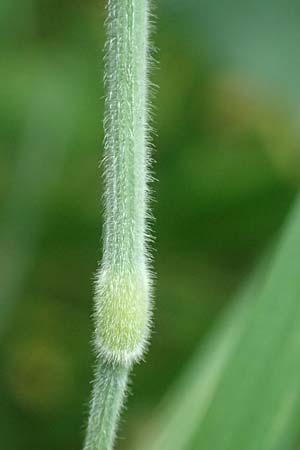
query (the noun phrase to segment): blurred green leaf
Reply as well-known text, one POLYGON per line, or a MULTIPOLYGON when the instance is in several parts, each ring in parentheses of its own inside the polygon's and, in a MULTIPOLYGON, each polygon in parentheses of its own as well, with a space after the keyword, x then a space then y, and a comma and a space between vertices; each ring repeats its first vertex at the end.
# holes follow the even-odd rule
POLYGON ((182 379, 166 401, 166 405, 162 414, 158 419, 156 433, 150 430, 153 437, 149 446, 141 447, 146 450, 197 450, 230 450, 234 449, 249 450, 265 450, 290 449, 297 436, 296 416, 300 406, 300 306, 299 300, 300 290, 299 268, 300 260, 300 203, 298 202, 287 225, 266 276, 257 275, 243 294, 238 303, 231 308, 202 351, 196 358, 182 379))
POLYGON ((263 272, 262 266, 236 297, 216 324, 204 343, 196 353, 190 363, 176 383, 169 391, 150 427, 150 433, 154 435, 154 439, 149 441, 142 449, 147 450, 166 449, 179 450, 183 449, 198 426, 199 421, 203 418, 220 383, 223 371, 228 360, 245 325, 251 300, 256 293, 260 285, 263 272))

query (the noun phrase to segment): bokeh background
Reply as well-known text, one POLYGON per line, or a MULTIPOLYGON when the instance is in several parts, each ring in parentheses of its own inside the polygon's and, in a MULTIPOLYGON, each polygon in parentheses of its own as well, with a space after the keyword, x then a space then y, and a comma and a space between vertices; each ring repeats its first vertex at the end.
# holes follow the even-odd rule
MULTIPOLYGON (((154 236, 154 267, 156 275, 155 316, 152 344, 146 361, 134 370, 130 395, 119 435, 118 449, 128 450, 137 438, 141 439, 165 394, 212 326, 216 318, 279 230, 300 183, 300 56, 300 4, 296 1, 239 1, 158 0, 154 6, 155 21, 153 81, 156 85, 153 112, 154 170, 157 180, 153 184, 154 236)), ((4 450, 77 450, 81 448, 87 414, 93 359, 91 347, 93 278, 101 254, 100 237, 102 223, 100 171, 98 167, 102 152, 103 68, 102 64, 104 0, 0 0, 0 357, 0 439, 4 450)))

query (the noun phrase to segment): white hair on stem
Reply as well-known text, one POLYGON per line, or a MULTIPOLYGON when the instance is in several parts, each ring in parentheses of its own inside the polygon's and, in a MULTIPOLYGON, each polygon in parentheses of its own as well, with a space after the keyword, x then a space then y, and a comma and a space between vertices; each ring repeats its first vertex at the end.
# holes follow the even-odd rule
POLYGON ((105 80, 106 93, 104 126, 105 132, 103 165, 104 169, 104 209, 103 258, 96 277, 94 318, 95 322, 95 347, 97 359, 90 413, 84 450, 110 450, 113 446, 118 418, 124 401, 129 371, 133 364, 142 358, 148 341, 151 319, 151 298, 152 284, 148 246, 149 238, 149 208, 150 156, 148 99, 149 85, 148 81, 149 61, 149 7, 148 0, 108 0, 106 25, 107 39, 105 47, 105 80))
POLYGON ((129 366, 141 358, 149 334, 151 283, 147 246, 148 172, 150 161, 148 142, 147 98, 148 48, 148 0, 108 0, 107 33, 105 64, 106 109, 104 122, 105 132, 104 175, 105 183, 104 197, 105 211, 103 258, 96 281, 96 309, 95 313, 96 327, 96 350, 104 360, 124 364, 129 366))

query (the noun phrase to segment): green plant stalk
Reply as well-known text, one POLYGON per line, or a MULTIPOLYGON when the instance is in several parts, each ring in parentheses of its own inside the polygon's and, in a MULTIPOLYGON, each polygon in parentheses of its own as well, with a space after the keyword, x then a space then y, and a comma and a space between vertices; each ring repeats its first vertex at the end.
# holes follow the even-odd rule
POLYGON ((149 321, 149 291, 150 287, 146 251, 147 169, 148 164, 147 143, 147 43, 148 39, 147 10, 147 0, 109 0, 108 4, 105 82, 106 86, 105 145, 104 163, 105 167, 105 214, 103 259, 96 285, 96 344, 98 352, 107 360, 130 365, 142 356, 149 321))
POLYGON ((128 374, 133 364, 142 358, 149 334, 151 280, 149 270, 146 241, 147 233, 147 202, 149 158, 147 144, 148 127, 147 120, 148 24, 148 0, 108 0, 107 6, 105 68, 106 102, 104 124, 105 131, 104 176, 105 185, 104 194, 105 212, 103 248, 103 258, 96 280, 95 311, 95 346, 97 357, 96 372, 85 446, 84 450, 108 450, 112 448, 118 419, 124 398, 128 374))
POLYGON ((124 399, 127 384, 128 374, 128 369, 121 366, 118 367, 109 363, 103 363, 97 370, 95 376, 93 393, 91 405, 89 422, 85 445, 85 449, 108 449, 112 448, 115 436, 117 424, 120 412, 124 399))

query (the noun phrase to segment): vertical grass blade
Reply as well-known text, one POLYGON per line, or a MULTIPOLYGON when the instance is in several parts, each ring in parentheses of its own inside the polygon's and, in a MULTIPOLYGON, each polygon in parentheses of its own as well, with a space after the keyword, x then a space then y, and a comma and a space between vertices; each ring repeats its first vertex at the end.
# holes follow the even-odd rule
POLYGON ((150 425, 151 434, 148 439, 142 436, 133 450, 182 450, 187 448, 187 444, 206 414, 222 380, 223 372, 243 330, 246 326, 253 298, 257 295, 263 281, 269 259, 269 253, 259 265, 248 281, 240 290, 219 319, 214 327, 179 378, 170 389, 156 413, 150 425))
POLYGON ((198 448, 220 450, 230 450, 235 447, 245 450, 272 450, 282 439, 286 439, 286 449, 290 445, 294 437, 293 418, 297 414, 300 403, 300 276, 300 202, 298 201, 289 219, 272 261, 267 277, 258 295, 253 300, 253 305, 249 312, 248 322, 222 375, 222 382, 206 415, 195 434, 191 437, 188 448, 193 450, 198 448))
POLYGON ((300 408, 300 231, 300 201, 298 200, 285 228, 275 252, 260 285, 247 295, 247 307, 230 310, 227 318, 204 350, 195 361, 167 402, 157 434, 153 433, 148 445, 140 445, 140 450, 169 450, 233 450, 293 450, 299 433, 297 419, 300 408))

